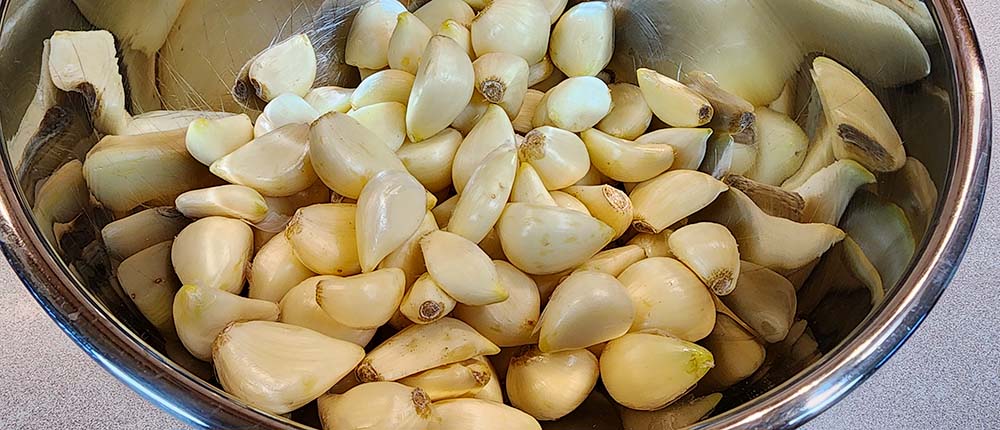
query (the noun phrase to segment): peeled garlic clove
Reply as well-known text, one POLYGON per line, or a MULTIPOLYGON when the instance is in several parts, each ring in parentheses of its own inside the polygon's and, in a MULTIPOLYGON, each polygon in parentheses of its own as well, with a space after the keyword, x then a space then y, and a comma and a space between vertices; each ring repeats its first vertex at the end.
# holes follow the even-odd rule
POLYGON ((538 0, 501 0, 491 2, 476 16, 471 25, 472 41, 476 55, 480 56, 494 52, 505 52, 520 56, 529 64, 535 64, 542 60, 548 48, 550 23, 550 14, 538 0))
POLYGON ((469 429, 486 430, 541 430, 539 423, 531 416, 515 408, 496 402, 478 399, 462 399, 450 399, 434 403, 435 413, 440 421, 435 428, 439 430, 465 430, 469 429))
POLYGON ((648 233, 639 233, 627 242, 628 245, 635 245, 641 247, 644 251, 647 258, 662 257, 674 257, 668 242, 669 238, 673 231, 669 229, 666 229, 661 232, 656 234, 648 233))
POLYGON ((552 353, 545 353, 531 346, 512 358, 506 377, 507 392, 513 406, 531 415, 537 419, 547 421, 555 420, 567 415, 581 405, 596 384, 599 374, 598 360, 593 354, 584 349, 552 353))
POLYGON ((406 106, 397 102, 386 102, 369 105, 349 112, 346 114, 355 119, 374 134, 392 151, 398 150, 402 145, 406 137, 405 115, 406 106))
POLYGON ((313 123, 310 130, 309 145, 309 153, 312 164, 321 180, 337 193, 350 198, 358 198, 365 184, 378 173, 387 170, 406 170, 393 152, 374 134, 348 115, 337 112, 332 112, 323 116, 313 123))
POLYGON ((650 233, 657 233, 711 204, 719 195, 727 190, 728 186, 706 174, 691 170, 676 170, 667 172, 651 180, 639 184, 629 196, 634 209, 634 227, 641 232, 650 233))
POLYGON ((736 320, 725 314, 718 314, 716 326, 712 332, 702 343, 712 354, 715 360, 715 367, 706 374, 700 387, 710 390, 720 390, 733 386, 753 374, 763 363, 765 356, 765 348, 754 338, 753 334, 744 329, 736 320))
POLYGON ((721 393, 715 393, 700 397, 685 397, 671 404, 665 408, 655 411, 638 411, 626 408, 621 409, 621 417, 624 430, 645 430, 657 428, 664 430, 680 430, 698 422, 710 415, 723 397, 721 393))
POLYGON ((737 285, 737 280, 739 276, 740 252, 737 248, 737 241, 725 226, 713 223, 697 223, 685 226, 675 231, 670 235, 668 240, 670 248, 677 258, 687 266, 716 294, 721 296, 729 294, 737 285))
POLYGON ((413 74, 400 70, 381 70, 364 79, 354 91, 351 97, 351 106, 355 109, 374 104, 388 102, 407 104, 416 78, 413 74))
POLYGON ((422 389, 432 401, 463 397, 472 397, 479 393, 490 382, 492 375, 487 361, 471 359, 456 363, 450 364, 424 371, 399 380, 402 384, 412 387, 422 389))
POLYGON ((512 125, 504 110, 498 106, 490 104, 483 116, 467 135, 455 155, 452 170, 452 182, 456 190, 461 194, 473 173, 483 162, 490 153, 501 147, 515 147, 515 136, 512 125))
POLYGON ((900 279, 906 274, 915 251, 917 242, 905 213, 900 207, 892 203, 883 201, 868 192, 858 192, 851 202, 843 217, 841 225, 845 232, 855 240, 881 276, 882 282, 886 289, 893 288, 900 279))
POLYGON ((804 160, 808 143, 808 138, 805 133, 794 121, 784 115, 763 107, 756 110, 757 122, 756 143, 759 147, 755 163, 745 175, 749 178, 768 185, 779 185, 798 170, 804 160))
POLYGON ((654 115, 666 124, 675 127, 699 127, 708 123, 713 118, 714 110, 708 100, 690 88, 679 82, 649 69, 641 68, 637 70, 638 85, 642 91, 644 98, 654 115))
POLYGON ((465 323, 451 318, 444 318, 436 322, 424 325, 412 325, 402 330, 371 351, 356 369, 359 381, 366 382, 388 380, 396 380, 432 368, 462 361, 481 355, 493 355, 499 353, 500 349, 465 323), (420 345, 420 349, 414 350, 412 345, 420 345))
POLYGON ((545 93, 532 89, 528 89, 524 95, 520 108, 512 123, 515 130, 519 133, 527 133, 532 130, 532 119, 545 93))
POLYGON ((458 44, 451 39, 443 36, 433 36, 427 46, 420 63, 407 106, 406 127, 410 141, 417 142, 433 136, 450 125, 466 106, 471 98, 474 84, 474 73, 471 61, 458 44))
POLYGON ((348 373, 364 357, 364 350, 355 344, 328 337, 314 331, 291 325, 273 322, 253 321, 229 325, 219 336, 213 346, 213 358, 217 377, 225 390, 253 406, 275 414, 282 414, 295 410, 317 398, 329 389, 348 373))
POLYGON ((472 46, 471 35, 469 28, 465 25, 452 19, 448 19, 442 23, 436 35, 443 36, 454 40, 468 56, 470 61, 475 60, 476 56, 472 46))
MULTIPOLYGON (((871 307, 876 306, 884 300, 885 291, 880 274, 861 248, 851 237, 847 236, 843 241, 835 245, 815 269, 815 273, 810 278, 814 280, 802 287, 798 293, 796 310, 799 315, 812 315, 831 291, 850 291, 857 288, 866 289, 869 293, 871 307)), ((797 339, 792 339, 797 327, 793 325, 788 334, 782 343, 793 343, 797 339)))
POLYGON ((823 168, 828 166, 836 161, 833 148, 836 137, 834 131, 824 119, 817 130, 816 134, 810 143, 804 160, 798 171, 781 184, 782 188, 792 190, 799 187, 814 174, 823 168))
POLYGON ((361 272, 356 241, 355 223, 357 208, 355 204, 318 204, 297 210, 284 233, 292 247, 294 255, 307 267, 315 273, 343 276, 356 274, 361 272))
POLYGON ((221 216, 246 220, 251 223, 259 222, 267 215, 268 208, 265 200, 258 192, 248 187, 237 185, 225 185, 209 188, 189 191, 182 194, 175 199, 175 206, 179 212, 190 218, 201 218, 211 216, 221 216))
POLYGON ((510 202, 519 202, 553 206, 557 206, 551 195, 545 186, 535 168, 529 163, 521 163, 516 174, 512 187, 510 198, 510 202))
POLYGON ((247 115, 242 114, 217 119, 199 118, 192 121, 188 127, 185 142, 188 153, 202 164, 209 165, 251 141, 254 136, 253 125, 247 115))
POLYGON ((670 169, 675 170, 697 170, 705 157, 708 139, 713 133, 711 129, 705 128, 669 128, 651 132, 638 137, 634 142, 639 145, 656 144, 668 144, 674 149, 674 159, 670 169))
POLYGON ((561 191, 553 191, 549 194, 558 207, 578 212, 582 214, 590 216, 591 214, 585 205, 579 200, 571 195, 561 191))
POLYGON ((388 49, 389 41, 397 23, 397 17, 400 13, 407 12, 406 8, 396 0, 373 0, 364 4, 358 11, 351 25, 347 38, 344 59, 345 63, 361 68, 380 69, 388 66, 388 49))
POLYGON ((525 203, 512 203, 507 205, 497 225, 497 232, 509 261, 523 271, 536 275, 557 273, 577 266, 590 258, 610 242, 615 234, 614 230, 606 224, 585 214, 563 208, 525 203))
POLYGON ((277 304, 268 301, 245 298, 216 288, 188 284, 181 288, 174 297, 172 313, 178 336, 188 351, 197 358, 204 361, 211 361, 213 357, 213 341, 231 322, 261 320, 276 321, 280 312, 277 304))
POLYGON ((630 266, 646 258, 645 252, 641 247, 634 245, 627 245, 622 247, 610 249, 600 252, 586 262, 580 265, 575 271, 596 271, 605 273, 617 277, 630 266))
POLYGON ((419 244, 422 237, 426 234, 433 231, 438 230, 438 226, 431 212, 426 212, 417 230, 400 246, 394 251, 385 257, 379 265, 379 268, 388 268, 393 267, 398 268, 404 271, 406 278, 406 285, 411 286, 417 279, 417 277, 426 272, 423 254, 419 244))
POLYGON ((545 97, 545 105, 547 120, 557 127, 572 132, 581 132, 594 126, 610 112, 612 100, 609 89, 605 83, 599 79, 591 76, 580 76, 568 78, 548 92, 545 97))
POLYGON ((613 179, 624 182, 640 182, 649 180, 666 171, 671 167, 674 159, 674 150, 670 145, 660 144, 638 144, 611 136, 596 129, 589 129, 580 134, 588 150, 593 165, 602 173, 613 179))
POLYGON ((604 175, 592 165, 591 166, 586 175, 574 184, 576 186, 602 185, 607 184, 612 184, 614 181, 604 175))
POLYGON ((426 192, 420 183, 405 171, 393 171, 389 170, 378 174, 367 183, 359 196, 355 222, 357 238, 358 254, 363 273, 374 269, 384 257, 402 245, 417 229, 426 214, 426 192))
POLYGON ((472 8, 462 0, 432 0, 422 5, 413 14, 422 21, 429 28, 435 29, 439 28, 448 20, 452 20, 466 27, 470 26, 475 17, 475 13, 472 8))
POLYGON ((172 248, 172 263, 180 281, 186 285, 192 284, 201 287, 218 289, 238 294, 243 288, 245 269, 248 265, 253 241, 253 234, 249 226, 241 221, 222 217, 214 216, 198 220, 184 228, 175 238, 172 248))
POLYGON ((640 137, 650 125, 652 113, 645 100, 639 87, 628 83, 614 83, 609 86, 612 102, 612 109, 594 128, 616 137, 627 140, 634 140, 640 137))
POLYGON ((591 165, 591 161, 587 148, 581 139, 571 132, 554 127, 542 126, 527 133, 523 141, 518 144, 518 155, 521 161, 532 165, 548 190, 559 190, 574 184, 585 176, 591 165))
POLYGON ((928 228, 938 200, 938 190, 926 167, 917 159, 908 156, 906 163, 903 168, 883 178, 878 185, 878 194, 899 206, 905 213, 913 229, 915 237, 921 237, 928 228))
POLYGON ((176 335, 172 309, 175 294, 181 286, 173 270, 170 253, 172 242, 166 241, 140 251, 121 262, 117 269, 117 278, 122 289, 136 306, 144 317, 162 334, 166 337, 172 337, 176 335))
POLYGON ((614 12, 608 3, 596 1, 590 1, 577 4, 562 14, 552 31, 549 50, 552 61, 566 76, 594 76, 605 68, 609 63, 614 50, 614 12))
POLYGON ((622 284, 612 276, 601 272, 586 271, 573 273, 557 286, 543 312, 536 329, 539 333, 539 349, 549 353, 586 348, 621 336, 627 332, 632 324, 635 312, 632 302, 622 284))
POLYGON ((249 60, 241 71, 233 88, 233 96, 237 102, 248 108, 259 109, 263 103, 270 101, 283 94, 293 94, 303 98, 312 87, 317 73, 317 59, 312 43, 305 34, 297 34, 269 47, 249 60))
POLYGON ((436 222, 440 226, 446 226, 449 222, 459 198, 459 195, 455 195, 441 203, 431 210, 436 222))
POLYGON ((402 270, 394 268, 388 268, 344 278, 334 278, 322 280, 318 283, 316 290, 316 302, 329 316, 344 326, 356 329, 375 329, 386 323, 397 310, 403 298, 405 287, 405 279, 402 270))
POLYGON ((407 318, 417 324, 427 324, 438 320, 449 314, 455 307, 457 302, 442 289, 426 272, 416 280, 404 297, 399 309, 407 318))
POLYGON ((859 187, 877 182, 875 176, 861 165, 851 160, 840 160, 822 169, 813 175, 803 184, 794 191, 801 196, 805 203, 802 221, 822 223, 837 225, 855 192, 859 187))
POLYGON ((133 255, 142 250, 159 243, 172 240, 191 221, 172 207, 158 207, 145 210, 107 224, 101 231, 101 237, 108 253, 112 256, 123 259, 133 255))
POLYGON ((740 267, 740 275, 736 290, 721 299, 733 312, 767 342, 776 343, 785 338, 793 322, 796 311, 796 292, 794 286, 782 276, 766 268, 744 261, 740 267))
POLYGON ((695 344, 675 338, 647 333, 631 333, 609 342, 602 353, 600 360, 601 378, 610 395, 620 404, 631 409, 648 411, 660 409, 683 395, 701 379, 715 364, 712 352, 695 344))
POLYGON ((473 174, 459 198, 446 230, 476 243, 481 242, 498 220, 509 198, 518 165, 517 153, 511 148, 499 148, 493 152, 473 174))
POLYGON ((353 343, 365 347, 375 334, 376 329, 357 329, 345 326, 329 316, 319 305, 316 300, 317 294, 317 285, 324 280, 337 279, 333 276, 325 275, 321 276, 314 276, 303 281, 293 287, 280 300, 280 322, 310 329, 330 337, 353 343))
POLYGON ((426 430, 433 420, 434 412, 431 400, 425 392, 419 388, 413 388, 394 382, 372 382, 359 385, 341 394, 328 394, 320 397, 317 404, 323 429, 335 430, 362 429, 377 430, 426 430))
POLYGON ((280 197, 294 194, 306 189, 316 181, 317 177, 310 160, 309 141, 309 127, 303 124, 290 124, 257 138, 231 153, 215 161, 210 168, 211 172, 231 183, 247 186, 256 190, 267 196, 280 197))
POLYGON ((498 274, 490 258, 474 243, 456 234, 444 231, 434 231, 423 237, 420 242, 428 272, 437 284, 457 301, 464 304, 478 306, 501 302, 507 299, 509 295, 500 283, 498 274))
POLYGON ((575 186, 566 188, 565 192, 575 197, 586 206, 591 215, 614 229, 616 238, 621 236, 633 223, 633 209, 631 200, 623 191, 608 185, 598 186, 575 186))
POLYGON ((492 342, 502 347, 525 345, 534 342, 532 333, 540 314, 540 298, 538 288, 533 280, 508 262, 496 260, 493 263, 499 276, 500 284, 509 294, 508 299, 499 303, 482 306, 457 305, 453 316, 467 323, 492 342))
POLYGON ((473 62, 475 74, 475 88, 488 102, 500 105, 506 112, 509 118, 515 118, 519 112, 528 87, 528 76, 529 68, 524 59, 516 55, 502 52, 484 54, 473 62))
POLYGON ((397 17, 397 24, 388 42, 387 55, 388 64, 391 69, 404 71, 411 74, 415 74, 422 54, 433 33, 428 26, 412 13, 408 12, 402 12, 397 17))
POLYGON ((459 131, 448 128, 432 137, 416 143, 407 142, 397 150, 396 154, 408 171, 428 190, 434 192, 443 190, 450 186, 452 181, 451 168, 452 164, 463 138, 459 131))
POLYGON ((636 311, 635 318, 630 331, 637 332, 656 330, 687 341, 696 342, 709 335, 714 327, 716 310, 711 293, 694 273, 677 260, 671 258, 657 257, 640 261, 627 268, 618 278, 632 299, 636 311))
POLYGON ((345 113, 351 109, 351 100, 355 89, 344 88, 333 86, 326 86, 314 88, 303 98, 317 113, 320 116, 332 111, 336 111, 345 113))
POLYGON ((833 149, 837 159, 851 159, 857 161, 870 170, 881 172, 895 171, 901 168, 907 159, 899 134, 887 113, 879 101, 860 79, 850 71, 831 59, 824 57, 814 59, 812 75, 821 98, 829 125, 835 134, 833 149))
POLYGON ((758 146, 738 142, 733 134, 723 133, 712 135, 708 141, 705 155, 699 170, 718 178, 728 175, 743 175, 750 171, 758 158, 758 146))
MULTIPOLYGON (((529 66, 529 70, 528 83, 529 87, 534 87, 539 84, 548 80, 556 70, 554 65, 547 54, 542 60, 529 66)), ((560 80, 561 81, 565 76, 558 72, 560 80)), ((544 90, 536 89, 536 91, 546 92, 549 88, 545 88, 544 90)), ((558 16, 554 18, 558 20, 558 16)))

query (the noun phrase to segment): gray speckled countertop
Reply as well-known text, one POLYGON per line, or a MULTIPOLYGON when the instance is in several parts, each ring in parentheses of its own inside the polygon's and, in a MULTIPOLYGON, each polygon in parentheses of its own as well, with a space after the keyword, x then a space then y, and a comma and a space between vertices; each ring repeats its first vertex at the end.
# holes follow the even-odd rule
MULTIPOLYGON (((978 227, 967 254, 951 286, 919 330, 885 366, 848 397, 805 427, 812 430, 841 429, 1000 429, 1000 313, 997 307, 997 287, 1000 282, 1000 261, 997 249, 1000 239, 1000 161, 991 167, 991 181, 978 227)), ((0 268, 0 429, 181 429, 187 426, 140 398, 93 362, 45 315, 4 261, 0 268)), ((995 106, 1000 107, 1000 11, 995 0, 967 0, 987 59, 995 106)), ((994 109, 995 147, 1000 148, 1000 109, 994 109)), ((1000 160, 1000 150, 995 150, 993 159, 1000 160)))

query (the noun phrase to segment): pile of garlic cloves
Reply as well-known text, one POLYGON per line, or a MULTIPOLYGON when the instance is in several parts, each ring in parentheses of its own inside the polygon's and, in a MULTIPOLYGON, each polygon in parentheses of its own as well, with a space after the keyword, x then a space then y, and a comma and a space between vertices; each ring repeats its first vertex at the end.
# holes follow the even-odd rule
POLYGON ((132 116, 126 110, 113 39, 108 32, 57 32, 48 42, 40 91, 84 92, 93 99, 92 122, 102 137, 82 161, 65 165, 39 189, 35 215, 65 223, 76 215, 46 195, 46 186, 81 190, 115 217, 101 232, 122 288, 165 338, 177 340, 193 358, 211 364, 223 389, 248 404, 274 414, 287 414, 315 400, 325 429, 541 429, 541 422, 568 420, 587 401, 618 409, 624 429, 684 427, 710 414, 726 389, 779 368, 801 368, 820 358, 819 346, 804 319, 830 291, 865 290, 876 304, 904 274, 938 195, 923 164, 908 156, 892 120, 868 86, 848 68, 827 56, 810 57, 777 100, 758 106, 726 90, 709 74, 693 70, 676 79, 643 67, 617 81, 605 70, 615 53, 614 12, 609 3, 548 0, 432 0, 412 13, 395 0, 371 0, 359 10, 347 39, 345 61, 364 77, 357 88, 315 86, 317 53, 305 33, 279 41, 250 59, 240 72, 231 94, 247 113, 160 111, 132 116), (93 52, 83 62, 73 51, 93 52))

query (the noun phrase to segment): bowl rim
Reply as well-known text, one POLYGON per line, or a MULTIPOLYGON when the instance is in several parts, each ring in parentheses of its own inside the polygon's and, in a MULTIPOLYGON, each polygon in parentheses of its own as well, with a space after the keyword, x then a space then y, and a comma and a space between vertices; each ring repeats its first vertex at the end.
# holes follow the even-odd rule
MULTIPOLYGON (((695 425, 692 429, 793 428, 802 425, 847 395, 885 363, 918 327, 951 281, 972 236, 986 190, 991 147, 991 122, 990 99, 984 61, 967 9, 961 0, 928 0, 939 18, 939 27, 954 67, 957 139, 935 229, 925 242, 924 251, 909 270, 898 292, 822 360, 772 390, 732 410, 695 425)), ((30 218, 30 210, 17 188, 7 151, 1 151, 4 173, 0 178, 0 247, 19 278, 41 307, 73 341, 106 370, 153 404, 196 427, 236 429, 271 428, 287 430, 312 428, 257 409, 207 383, 165 357, 132 332, 79 285, 66 267, 56 257, 30 218)), ((0 22, 4 22, 10 1, 0 0, 0 22)))

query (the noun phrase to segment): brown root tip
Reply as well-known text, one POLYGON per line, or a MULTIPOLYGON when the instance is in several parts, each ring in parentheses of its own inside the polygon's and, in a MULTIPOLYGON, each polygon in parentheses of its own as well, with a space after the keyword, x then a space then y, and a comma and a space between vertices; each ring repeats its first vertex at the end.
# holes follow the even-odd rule
POLYGON ((429 418, 431 414, 431 398, 427 395, 425 391, 420 388, 414 388, 411 394, 411 400, 418 415, 425 418, 429 418))
POLYGON ((641 233, 656 234, 658 233, 655 228, 654 228, 644 220, 635 220, 632 225, 634 229, 641 233))
POLYGON ((434 301, 425 301, 419 306, 418 313, 418 317, 423 321, 431 322, 441 316, 444 306, 442 303, 434 301))
POLYGON ((488 372, 472 371, 472 375, 478 385, 484 386, 490 382, 492 376, 488 372))
POLYGON ((502 101, 506 91, 506 85, 497 78, 491 76, 479 84, 479 92, 483 95, 485 99, 491 103, 498 104, 502 101))
POLYGON ((734 282, 732 270, 719 270, 711 276, 708 283, 711 290, 718 296, 724 296, 730 294, 736 287, 736 283, 734 282))
POLYGON ((547 141, 547 137, 542 133, 532 129, 525 137, 523 141, 518 147, 518 153, 520 161, 527 162, 540 159, 544 157, 544 151, 547 141))
POLYGON ((357 368, 355 373, 358 380, 363 383, 370 382, 381 381, 382 379, 381 375, 374 369, 370 361, 363 361, 357 368))
POLYGON ((873 169, 881 171, 889 171, 893 169, 895 165, 895 161, 885 148, 871 137, 855 127, 847 124, 839 124, 837 130, 838 136, 848 145, 863 153, 868 163, 873 169))
POLYGON ((620 212, 626 212, 632 210, 632 205, 630 200, 624 192, 614 187, 605 184, 602 188, 603 194, 611 207, 620 212))
POLYGON ((713 114, 713 110, 711 105, 704 105, 699 109, 698 114, 700 120, 704 122, 708 122, 712 118, 713 114))
POLYGON ((741 133, 751 127, 755 124, 755 114, 752 112, 742 112, 739 116, 735 118, 734 122, 731 126, 733 130, 737 133, 741 133))

